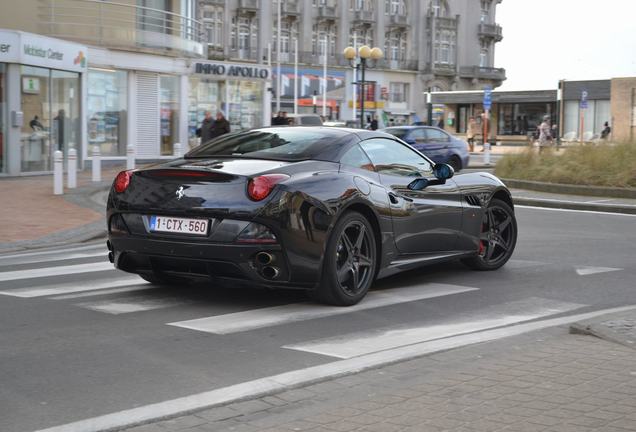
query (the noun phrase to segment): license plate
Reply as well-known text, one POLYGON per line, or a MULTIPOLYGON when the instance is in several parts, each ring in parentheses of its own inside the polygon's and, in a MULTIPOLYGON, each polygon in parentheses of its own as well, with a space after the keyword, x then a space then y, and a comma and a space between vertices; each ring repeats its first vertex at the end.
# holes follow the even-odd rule
POLYGON ((154 232, 159 232, 180 233, 205 236, 207 234, 209 221, 206 219, 195 219, 159 216, 150 216, 150 230, 154 232))

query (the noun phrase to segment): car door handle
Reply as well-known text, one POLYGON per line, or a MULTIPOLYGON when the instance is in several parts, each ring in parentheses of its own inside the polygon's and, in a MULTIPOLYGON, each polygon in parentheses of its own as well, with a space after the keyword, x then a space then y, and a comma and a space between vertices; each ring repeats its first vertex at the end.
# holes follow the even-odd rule
POLYGON ((391 192, 388 194, 390 200, 392 204, 399 204, 399 199, 402 199, 408 202, 413 202, 413 199, 410 198, 403 195, 391 192))

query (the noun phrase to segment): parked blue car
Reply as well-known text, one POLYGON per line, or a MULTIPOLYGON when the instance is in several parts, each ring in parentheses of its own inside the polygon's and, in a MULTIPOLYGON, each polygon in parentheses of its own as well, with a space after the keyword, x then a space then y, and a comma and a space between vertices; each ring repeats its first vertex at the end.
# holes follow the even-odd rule
POLYGON ((382 131, 393 135, 407 143, 431 159, 436 163, 446 163, 453 167, 456 172, 468 166, 469 158, 469 153, 467 143, 451 135, 439 128, 428 126, 396 126, 382 129, 382 131))

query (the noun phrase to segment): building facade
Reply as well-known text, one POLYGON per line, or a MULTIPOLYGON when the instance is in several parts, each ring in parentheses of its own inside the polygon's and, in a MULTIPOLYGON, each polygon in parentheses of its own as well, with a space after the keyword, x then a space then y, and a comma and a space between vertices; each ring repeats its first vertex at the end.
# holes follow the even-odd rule
POLYGON ((201 0, 201 17, 207 41, 207 54, 210 59, 263 62, 271 55, 273 78, 273 106, 292 112, 295 91, 300 112, 322 111, 323 104, 327 105, 330 118, 354 119, 353 83, 357 80, 348 61, 341 55, 346 46, 379 46, 384 52, 384 58, 371 64, 365 79, 368 83, 365 90, 365 115, 374 114, 401 124, 426 115, 424 92, 481 89, 485 86, 498 87, 506 77, 504 69, 494 67, 495 44, 502 39, 502 29, 496 22, 496 7, 501 0, 201 0), (328 90, 327 101, 321 101, 324 85, 328 90), (280 42, 278 38, 279 1, 280 1, 280 42), (322 72, 325 60, 327 64, 326 81, 322 72), (293 71, 296 56, 298 60, 298 74, 293 71), (279 85, 278 72, 279 59, 281 64, 279 85))
POLYGON ((264 114, 264 97, 269 79, 269 69, 254 62, 208 61, 198 2, 194 0, 122 0, 117 2, 84 0, 42 0, 15 3, 0 15, 0 175, 19 175, 51 171, 54 151, 61 150, 66 158, 70 147, 76 148, 81 165, 90 160, 96 148, 105 160, 124 160, 130 145, 139 161, 173 158, 180 143, 182 152, 198 142, 195 132, 206 111, 224 111, 235 130, 263 125, 269 114, 264 114), (211 67, 225 72, 210 74, 211 67), (256 75, 249 74, 256 68, 256 75))

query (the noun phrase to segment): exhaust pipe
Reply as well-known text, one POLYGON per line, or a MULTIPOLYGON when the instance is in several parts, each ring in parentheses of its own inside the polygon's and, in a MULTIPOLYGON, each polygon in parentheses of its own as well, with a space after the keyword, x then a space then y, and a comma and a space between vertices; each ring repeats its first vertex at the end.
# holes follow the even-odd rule
POLYGON ((108 258, 110 262, 110 263, 114 263, 114 256, 113 252, 109 252, 108 254, 108 258))
POLYGON ((260 252, 256 254, 256 259, 259 264, 263 265, 267 265, 273 262, 274 260, 274 256, 269 253, 265 252, 260 252))
POLYGON ((278 277, 280 272, 278 268, 273 266, 268 266, 263 268, 262 273, 263 277, 267 279, 272 280, 276 279, 278 277))

